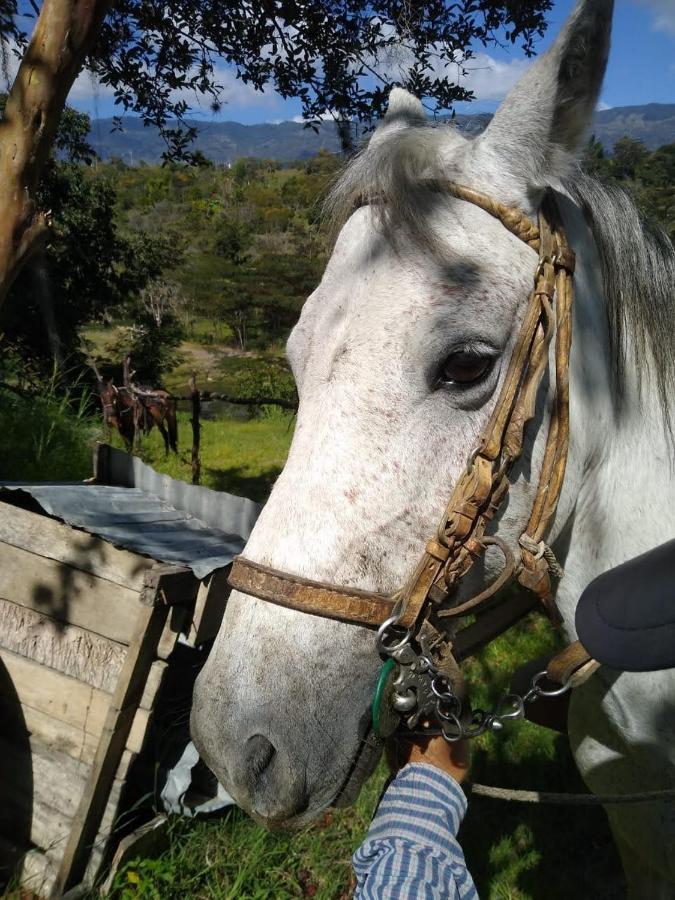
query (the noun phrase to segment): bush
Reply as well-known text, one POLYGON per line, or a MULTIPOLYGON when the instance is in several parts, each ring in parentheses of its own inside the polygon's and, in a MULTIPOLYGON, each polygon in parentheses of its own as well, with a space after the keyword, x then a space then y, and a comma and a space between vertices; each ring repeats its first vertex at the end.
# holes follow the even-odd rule
POLYGON ((252 234, 250 226, 242 220, 222 217, 217 225, 215 234, 214 247, 217 254, 235 265, 241 265, 247 258, 252 242, 252 234))
POLYGON ((57 380, 53 378, 40 396, 20 393, 6 387, 0 387, 0 477, 5 480, 80 480, 92 474, 92 444, 98 436, 100 426, 92 414, 91 396, 85 390, 77 396, 70 390, 59 397, 57 380))
POLYGON ((262 397, 281 399, 296 402, 297 396, 294 379, 285 359, 237 357, 224 359, 221 364, 221 370, 227 391, 242 399, 262 397))

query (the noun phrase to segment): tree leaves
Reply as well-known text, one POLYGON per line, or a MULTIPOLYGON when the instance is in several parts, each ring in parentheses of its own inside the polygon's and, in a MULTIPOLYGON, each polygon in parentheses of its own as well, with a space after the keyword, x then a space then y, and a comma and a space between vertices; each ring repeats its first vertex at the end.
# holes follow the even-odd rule
POLYGON ((194 130, 182 121, 190 105, 199 94, 217 108, 227 96, 218 80, 223 61, 234 66, 238 79, 258 90, 272 88, 284 97, 299 98, 307 125, 315 128, 324 117, 371 122, 382 115, 390 87, 398 83, 422 97, 432 111, 450 110, 455 102, 472 98, 471 92, 457 83, 457 72, 472 55, 474 46, 518 41, 528 56, 534 52, 534 42, 545 32, 545 14, 551 7, 551 0, 466 0, 450 3, 439 0, 412 3, 401 0, 263 0, 257 3, 216 0, 117 0, 86 63, 104 84, 113 88, 116 102, 124 112, 140 115, 146 122, 159 128, 167 144, 165 158, 189 159, 194 130))

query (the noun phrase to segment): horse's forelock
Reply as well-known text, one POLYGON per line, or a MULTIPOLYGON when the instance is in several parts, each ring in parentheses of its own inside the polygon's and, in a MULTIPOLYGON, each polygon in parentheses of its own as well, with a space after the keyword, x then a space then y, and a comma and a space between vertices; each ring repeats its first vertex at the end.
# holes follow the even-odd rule
POLYGON ((375 133, 369 145, 350 161, 333 185, 325 204, 325 212, 330 219, 336 233, 359 206, 372 205, 379 225, 390 240, 395 243, 403 230, 407 239, 433 249, 439 241, 430 224, 433 205, 439 202, 439 194, 420 189, 420 180, 448 177, 448 147, 465 145, 466 140, 457 130, 446 125, 436 127, 428 123, 404 127, 388 126, 375 133))

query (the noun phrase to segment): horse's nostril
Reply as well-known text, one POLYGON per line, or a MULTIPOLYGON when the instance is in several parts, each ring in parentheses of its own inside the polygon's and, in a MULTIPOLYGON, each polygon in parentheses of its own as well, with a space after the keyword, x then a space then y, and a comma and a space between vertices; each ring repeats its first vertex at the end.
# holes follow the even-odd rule
POLYGON ((267 738, 260 734, 255 734, 248 739, 245 750, 249 772, 252 778, 256 779, 270 766, 276 754, 276 748, 267 738))

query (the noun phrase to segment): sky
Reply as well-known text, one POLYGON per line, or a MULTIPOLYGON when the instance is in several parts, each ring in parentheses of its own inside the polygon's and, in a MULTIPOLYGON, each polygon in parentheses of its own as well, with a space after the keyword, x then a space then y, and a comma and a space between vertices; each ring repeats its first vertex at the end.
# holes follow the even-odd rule
MULTIPOLYGON (((611 56, 599 107, 603 108, 650 103, 675 103, 675 0, 616 0, 611 56)), ((476 58, 469 63, 471 70, 465 83, 475 91, 476 99, 471 103, 460 103, 455 107, 458 112, 492 112, 528 64, 521 50, 510 48, 479 51, 476 58)), ((226 87, 223 96, 225 104, 216 118, 249 124, 299 119, 300 105, 295 101, 286 101, 271 91, 262 94, 238 81, 231 70, 224 68, 218 72, 219 81, 226 87)), ((119 112, 114 106, 112 98, 85 73, 77 81, 67 102, 94 117, 114 115, 119 112)), ((544 50, 552 41, 574 4, 574 0, 555 0, 546 37, 538 46, 538 52, 544 50)), ((207 109, 195 105, 194 118, 210 121, 215 118, 207 109)))

